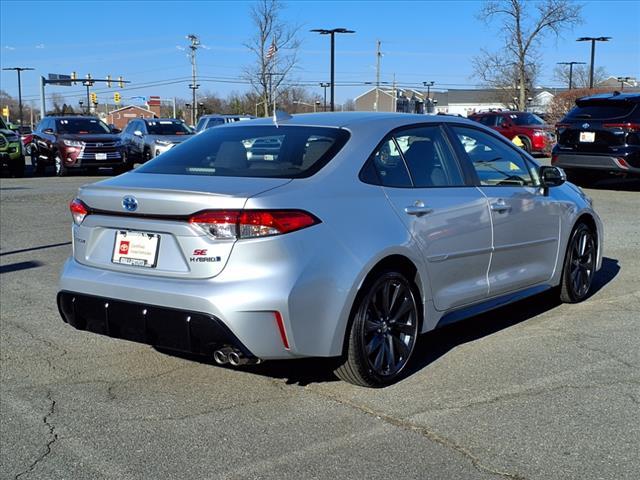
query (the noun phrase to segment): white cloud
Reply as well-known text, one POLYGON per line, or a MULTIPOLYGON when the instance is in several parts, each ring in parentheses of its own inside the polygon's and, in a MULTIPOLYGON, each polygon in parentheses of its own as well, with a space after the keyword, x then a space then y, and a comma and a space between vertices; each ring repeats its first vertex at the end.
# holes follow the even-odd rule
POLYGON ((4 48, 7 50, 15 50, 15 47, 7 45, 4 48))
POLYGON ((37 49, 44 49, 45 47, 46 46, 42 43, 38 44, 34 47, 37 49))

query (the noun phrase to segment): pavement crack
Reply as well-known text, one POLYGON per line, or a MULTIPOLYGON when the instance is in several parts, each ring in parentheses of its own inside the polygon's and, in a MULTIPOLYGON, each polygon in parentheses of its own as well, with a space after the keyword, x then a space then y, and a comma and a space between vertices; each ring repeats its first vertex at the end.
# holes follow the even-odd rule
POLYGON ((50 422, 50 418, 54 415, 56 407, 56 401, 52 398, 52 394, 51 390, 47 390, 47 399, 50 403, 49 409, 42 419, 44 424, 48 429, 48 434, 49 438, 45 446, 44 452, 35 459, 27 469, 15 475, 14 480, 19 480, 20 478, 33 472, 38 464, 51 454, 53 445, 58 439, 55 426, 50 422))
POLYGON ((469 460, 475 469, 482 473, 486 473, 504 478, 516 480, 526 480, 523 476, 504 471, 485 465, 480 458, 474 454, 468 449, 452 440, 442 436, 428 429, 424 426, 418 425, 405 419, 395 417, 385 413, 377 411, 367 406, 356 403, 347 399, 340 398, 334 395, 322 392, 306 386, 306 389, 318 395, 329 399, 339 404, 347 406, 357 410, 367 415, 383 421, 388 424, 409 431, 417 433, 431 441, 462 455, 469 460))

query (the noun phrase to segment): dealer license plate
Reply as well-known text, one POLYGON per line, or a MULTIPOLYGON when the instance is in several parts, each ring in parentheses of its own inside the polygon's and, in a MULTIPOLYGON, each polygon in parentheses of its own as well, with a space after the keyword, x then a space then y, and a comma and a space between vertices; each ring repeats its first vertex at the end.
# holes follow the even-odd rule
POLYGON ((158 251, 160 236, 157 234, 142 232, 121 230, 116 232, 115 242, 112 259, 113 263, 130 265, 151 268, 155 267, 157 263, 158 251))
POLYGON ((593 143, 595 140, 595 132, 594 132, 582 131, 584 132, 580 132, 580 142, 589 143, 593 143))

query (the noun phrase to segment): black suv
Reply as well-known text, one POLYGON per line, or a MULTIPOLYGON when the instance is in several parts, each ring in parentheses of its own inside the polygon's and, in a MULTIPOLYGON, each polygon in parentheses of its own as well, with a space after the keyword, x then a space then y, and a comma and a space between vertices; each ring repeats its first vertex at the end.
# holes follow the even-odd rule
POLYGON ((87 168, 94 169, 101 167, 112 167, 116 173, 121 173, 131 168, 131 164, 126 161, 121 140, 118 134, 99 119, 94 117, 68 116, 47 116, 42 119, 33 133, 29 150, 36 173, 42 174, 46 166, 53 165, 57 176, 66 176, 70 170, 87 168))
POLYGON ((564 169, 572 182, 585 184, 597 179, 600 174, 622 174, 629 177, 640 177, 640 94, 623 94, 615 92, 611 94, 601 94, 577 99, 575 107, 556 125, 557 135, 557 143, 552 152, 552 164, 564 169))

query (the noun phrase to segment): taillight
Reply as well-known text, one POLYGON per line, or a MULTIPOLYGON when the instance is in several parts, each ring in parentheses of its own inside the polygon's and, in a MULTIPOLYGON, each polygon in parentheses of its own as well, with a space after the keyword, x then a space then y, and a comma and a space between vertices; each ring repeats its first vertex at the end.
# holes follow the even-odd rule
POLYGON ((636 123, 627 122, 625 123, 607 123, 603 124, 604 129, 605 128, 619 128, 628 131, 640 131, 640 124, 636 123))
POLYGON ((307 212, 299 210, 212 210, 195 214, 189 218, 189 222, 210 236, 216 239, 243 239, 278 235, 295 231, 320 223, 319 219, 307 212))
POLYGON ((551 163, 552 165, 556 163, 558 159, 558 155, 556 154, 552 154, 551 161, 551 163))
POLYGON ((89 210, 87 206, 80 200, 76 198, 72 201, 71 201, 69 206, 70 210, 73 220, 76 225, 80 225, 83 221, 85 217, 89 214, 89 210))

